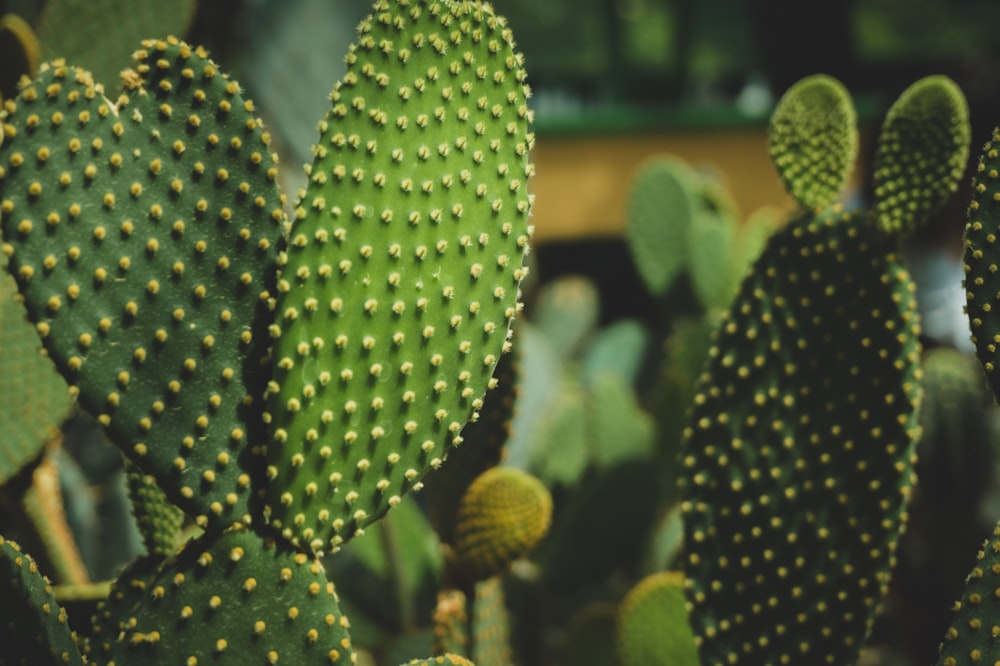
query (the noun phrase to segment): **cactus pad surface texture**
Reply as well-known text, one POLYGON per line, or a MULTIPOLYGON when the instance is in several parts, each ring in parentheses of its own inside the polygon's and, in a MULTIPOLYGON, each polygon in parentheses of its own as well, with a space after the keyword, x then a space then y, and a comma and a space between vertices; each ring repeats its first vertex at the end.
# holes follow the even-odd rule
POLYGON ((308 185, 299 202, 279 280, 275 322, 274 375, 267 408, 274 440, 268 445, 268 509, 272 523, 295 542, 323 551, 333 550, 384 514, 432 468, 440 465, 449 446, 460 441, 462 426, 479 410, 499 357, 509 347, 508 330, 516 313, 523 258, 529 240, 527 181, 534 169, 527 157, 533 142, 522 58, 513 48, 510 28, 485 3, 379 2, 347 56, 348 72, 332 91, 332 108, 323 121, 308 185))
POLYGON ((892 251, 892 240, 879 232, 874 216, 831 209, 821 214, 807 214, 776 233, 744 281, 734 303, 724 317, 705 372, 699 380, 682 453, 686 564, 691 620, 703 664, 758 663, 853 663, 887 584, 911 481, 919 384, 918 321, 912 283, 892 251))
POLYGON ((35 326, 57 367, 78 394, 81 405, 97 417, 126 455, 155 477, 170 498, 204 524, 237 522, 248 517, 254 464, 253 436, 260 444, 261 360, 266 352, 269 297, 283 220, 267 136, 236 83, 227 79, 201 50, 171 39, 144 43, 121 95, 109 100, 86 71, 56 62, 20 91, 4 123, 5 142, 0 147, 0 218, 9 262, 35 326))
POLYGON ((822 209, 832 204, 843 189, 857 155, 859 141, 856 114, 851 96, 842 83, 832 77, 820 74, 806 77, 789 88, 780 99, 770 119, 769 134, 769 151, 784 186, 803 207, 809 209, 822 209))

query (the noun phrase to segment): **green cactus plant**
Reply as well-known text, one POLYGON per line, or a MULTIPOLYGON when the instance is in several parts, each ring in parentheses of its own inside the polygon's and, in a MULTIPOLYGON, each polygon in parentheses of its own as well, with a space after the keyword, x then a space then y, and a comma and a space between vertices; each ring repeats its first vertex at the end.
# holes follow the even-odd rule
POLYGON ((698 666, 699 662, 692 633, 688 624, 684 591, 683 575, 675 571, 664 571, 651 574, 640 581, 628 592, 622 601, 616 619, 616 646, 620 666, 658 665, 663 666, 698 666))
POLYGON ((500 355, 508 348, 507 335, 517 307, 530 204, 525 184, 533 169, 527 159, 534 137, 523 129, 529 115, 521 59, 510 46, 510 31, 502 20, 469 5, 431 5, 396 14, 377 13, 361 25, 358 46, 348 54, 348 73, 332 93, 333 108, 322 124, 310 184, 294 221, 277 291, 274 364, 267 415, 274 442, 268 446, 268 519, 294 540, 322 550, 334 549, 383 514, 430 469, 439 465, 465 422, 479 409, 500 355), (397 24, 412 24, 412 44, 399 40, 397 24), (418 399, 426 411, 414 413, 418 399))
POLYGON ((94 620, 94 635, 79 642, 94 663, 127 663, 140 660, 354 662, 348 624, 320 559, 377 521, 463 440, 462 428, 480 412, 499 360, 510 348, 510 326, 518 312, 524 255, 529 241, 531 120, 525 71, 505 20, 479 1, 376 0, 347 56, 348 72, 336 84, 292 222, 285 219, 275 160, 252 103, 203 51, 173 38, 145 41, 123 76, 124 92, 108 99, 88 71, 55 60, 5 105, 0 153, 0 217, 5 253, 36 332, 77 398, 136 467, 134 496, 149 553, 119 577, 94 620), (173 552, 180 517, 164 501, 177 505, 204 533, 173 552))
MULTIPOLYGON (((873 213, 837 210, 803 214, 773 235, 723 319, 694 399, 682 455, 686 571, 692 623, 703 664, 782 661, 851 663, 868 634, 888 582, 911 483, 920 390, 918 322, 913 285, 895 253, 896 238, 904 229, 887 229, 880 211, 895 210, 893 195, 909 178, 904 175, 878 188, 873 213)), ((881 153, 933 154, 934 164, 962 159, 968 119, 952 130, 951 141, 924 140, 936 130, 895 131, 896 124, 928 121, 924 107, 959 94, 950 80, 934 79, 919 81, 898 99, 879 139, 881 153)), ((930 199, 957 186, 958 173, 948 170, 948 178, 921 191, 930 199)), ((914 224, 929 217, 931 205, 906 212, 914 224)), ((946 107, 961 110, 965 100, 955 98, 946 107)))
POLYGON ((470 581, 482 580, 503 572, 516 559, 530 552, 548 531, 552 514, 552 498, 547 488, 536 477, 516 468, 498 466, 486 470, 471 483, 462 499, 457 511, 454 534, 456 567, 464 579, 470 581))
POLYGON ((886 233, 909 233, 941 208, 957 191, 968 160, 971 136, 968 106, 963 93, 951 79, 941 75, 932 75, 919 80, 906 89, 890 108, 882 125, 872 167, 872 178, 875 195, 874 208, 878 216, 879 224, 886 233))
POLYGON ((84 664, 65 612, 55 599, 48 581, 39 570, 32 557, 22 551, 16 543, 0 537, 0 589, 3 589, 5 602, 0 605, 0 635, 5 655, 10 655, 16 663, 45 665, 68 664, 84 664))
POLYGON ((781 97, 770 116, 768 131, 768 146, 770 155, 783 185, 802 207, 812 210, 825 208, 833 204, 843 189, 857 156, 859 139, 856 114, 850 94, 839 80, 827 75, 819 74, 804 78, 790 87, 781 97))

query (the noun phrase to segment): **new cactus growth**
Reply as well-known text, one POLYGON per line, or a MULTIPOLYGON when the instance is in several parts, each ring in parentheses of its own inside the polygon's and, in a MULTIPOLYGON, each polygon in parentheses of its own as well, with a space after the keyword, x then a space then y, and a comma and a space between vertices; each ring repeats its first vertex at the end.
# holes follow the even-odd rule
POLYGON ((833 204, 843 189, 857 156, 859 139, 856 114, 851 96, 841 82, 831 76, 819 74, 807 77, 794 84, 782 95, 770 117, 768 136, 769 152, 783 185, 801 206, 809 210, 822 209, 833 204))
POLYGON ((875 210, 881 227, 885 233, 908 233, 941 208, 956 193, 969 156, 971 132, 967 102, 959 87, 945 76, 935 75, 919 80, 904 91, 889 110, 883 123, 874 159, 872 179, 875 190, 875 210))

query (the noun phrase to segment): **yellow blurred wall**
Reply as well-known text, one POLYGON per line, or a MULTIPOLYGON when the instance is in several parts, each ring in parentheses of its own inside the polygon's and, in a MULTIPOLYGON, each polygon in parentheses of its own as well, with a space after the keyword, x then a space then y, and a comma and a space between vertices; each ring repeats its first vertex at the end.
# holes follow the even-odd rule
POLYGON ((543 242, 620 234, 624 227, 626 202, 630 180, 643 159, 659 154, 672 153, 695 165, 705 164, 721 174, 744 218, 761 206, 768 205, 791 210, 792 202, 781 186, 767 153, 765 128, 759 129, 595 136, 539 136, 532 154, 537 170, 530 187, 536 198, 533 219, 536 229, 535 242, 543 242))

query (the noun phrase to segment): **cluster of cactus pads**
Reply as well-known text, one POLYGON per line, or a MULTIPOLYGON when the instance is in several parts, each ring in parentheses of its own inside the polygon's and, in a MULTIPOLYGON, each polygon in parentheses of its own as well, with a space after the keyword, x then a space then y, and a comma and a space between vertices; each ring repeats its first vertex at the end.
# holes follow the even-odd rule
MULTIPOLYGON (((524 66, 505 20, 481 1, 377 0, 347 55, 347 73, 334 87, 303 188, 288 221, 267 134, 240 87, 200 50, 176 39, 145 41, 122 76, 122 92, 110 93, 85 70, 62 61, 50 62, 4 104, 0 153, 0 212, 5 254, 34 328, 80 405, 95 416, 134 467, 132 491, 149 552, 119 576, 94 621, 93 636, 77 646, 29 560, 4 543, 5 563, 40 615, 59 616, 59 633, 22 631, 20 614, 0 626, 5 651, 25 655, 30 663, 352 663, 350 627, 320 560, 379 519, 463 441, 463 427, 483 409, 499 359, 509 350, 530 230, 531 122, 524 66), (204 532, 178 549, 180 521, 175 506, 204 532)), ((545 495, 514 483, 515 521, 537 509, 538 529, 493 553, 475 519, 454 536, 461 551, 484 552, 489 565, 529 547, 547 525, 545 495)), ((455 655, 425 663, 468 663, 455 655)))
POLYGON ((911 486, 921 388, 919 330, 914 287, 896 251, 898 237, 929 220, 957 189, 969 149, 970 131, 965 99, 952 81, 938 75, 917 82, 898 98, 887 115, 878 138, 871 210, 846 212, 836 204, 857 150, 850 96, 835 79, 818 75, 793 86, 778 103, 771 121, 771 152, 783 182, 801 207, 769 240, 723 317, 695 392, 682 451, 681 489, 685 528, 684 563, 690 619, 702 664, 767 663, 853 663, 870 630, 889 580, 911 486))

